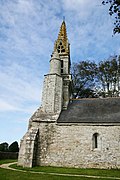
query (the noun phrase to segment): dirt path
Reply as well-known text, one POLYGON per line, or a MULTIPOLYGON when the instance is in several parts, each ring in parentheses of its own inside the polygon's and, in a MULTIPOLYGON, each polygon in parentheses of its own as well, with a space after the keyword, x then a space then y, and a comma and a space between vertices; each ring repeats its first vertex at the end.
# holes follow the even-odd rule
POLYGON ((28 171, 16 169, 9 167, 10 165, 15 164, 17 163, 15 162, 11 163, 9 163, 0 165, 0 168, 9 169, 10 170, 22 172, 27 172, 31 173, 35 174, 33 173, 42 174, 55 175, 59 176, 63 176, 76 177, 84 177, 98 179, 110 179, 113 180, 111 179, 116 180, 120 180, 120 178, 118 177, 108 177, 98 176, 84 175, 72 174, 68 174, 54 173, 50 172, 52 173, 42 172, 28 171))

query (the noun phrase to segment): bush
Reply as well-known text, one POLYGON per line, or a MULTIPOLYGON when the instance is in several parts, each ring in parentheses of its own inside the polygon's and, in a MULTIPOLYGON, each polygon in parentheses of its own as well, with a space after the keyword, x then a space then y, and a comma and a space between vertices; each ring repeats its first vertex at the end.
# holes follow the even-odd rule
POLYGON ((18 142, 16 141, 12 143, 9 147, 9 152, 19 152, 19 149, 18 142))
POLYGON ((4 142, 5 143, 1 143, 0 146, 0 151, 5 152, 9 151, 8 150, 8 145, 9 147, 8 143, 4 142))

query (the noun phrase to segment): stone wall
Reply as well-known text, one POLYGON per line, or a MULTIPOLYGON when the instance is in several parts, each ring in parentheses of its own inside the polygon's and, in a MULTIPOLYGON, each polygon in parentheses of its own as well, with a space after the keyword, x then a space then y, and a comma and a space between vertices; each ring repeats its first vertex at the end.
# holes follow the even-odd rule
POLYGON ((40 133, 39 137, 40 145, 40 150, 39 148, 40 155, 39 159, 40 159, 39 165, 56 166, 78 167, 87 168, 120 168, 120 126, 108 126, 110 125, 103 126, 99 125, 93 126, 88 126, 90 125, 81 126, 80 124, 74 125, 76 124, 67 125, 63 125, 52 123, 40 123, 39 129, 40 133), (99 134, 98 141, 98 148, 94 148, 93 145, 93 136, 94 132, 99 134))
POLYGON ((45 76, 43 91, 42 98, 42 104, 43 110, 47 113, 49 113, 60 112, 62 107, 62 77, 56 74, 49 74, 45 76))
POLYGON ((63 61, 63 74, 69 74, 69 56, 67 55, 60 55, 60 57, 63 61))
POLYGON ((56 74, 55 73, 59 75, 61 75, 61 61, 58 53, 58 58, 56 58, 56 57, 51 59, 50 62, 50 74, 54 74, 52 73, 56 74))

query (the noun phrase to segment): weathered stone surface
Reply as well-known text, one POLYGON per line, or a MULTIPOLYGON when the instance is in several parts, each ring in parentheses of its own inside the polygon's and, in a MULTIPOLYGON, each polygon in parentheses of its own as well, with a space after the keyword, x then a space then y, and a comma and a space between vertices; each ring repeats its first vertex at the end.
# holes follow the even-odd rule
POLYGON ((58 50, 55 50, 52 55, 52 57, 50 61, 50 74, 56 74, 61 75, 61 60, 59 55, 57 51, 58 50))
POLYGON ((47 124, 43 123, 39 128, 41 133, 40 137, 41 147, 40 152, 41 150, 41 160, 40 165, 61 166, 77 167, 90 168, 120 168, 120 126, 82 126, 78 124, 76 125, 63 125, 52 123, 47 124), (98 148, 94 149, 93 146, 93 140, 92 138, 94 133, 98 133, 99 134, 98 143, 98 148))
POLYGON ((35 147, 36 141, 38 141, 37 137, 38 135, 38 128, 32 127, 32 129, 31 127, 25 135, 24 135, 22 140, 21 141, 19 154, 18 161, 18 165, 20 165, 24 167, 32 167, 34 163, 34 157, 35 147))
POLYGON ((42 104, 43 112, 48 113, 57 113, 61 111, 62 107, 62 77, 57 75, 58 74, 49 74, 45 76, 43 91, 42 100, 42 104))

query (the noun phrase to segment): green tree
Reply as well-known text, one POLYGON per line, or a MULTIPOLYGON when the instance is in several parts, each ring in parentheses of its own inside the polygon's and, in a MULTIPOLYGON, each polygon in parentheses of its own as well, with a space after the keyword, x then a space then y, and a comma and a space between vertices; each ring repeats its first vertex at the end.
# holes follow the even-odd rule
POLYGON ((119 63, 117 59, 117 56, 113 56, 115 57, 111 57, 107 60, 102 61, 99 63, 98 74, 98 78, 101 83, 104 93, 105 92, 110 96, 112 96, 117 92, 118 88, 118 83, 119 79, 118 81, 119 76, 118 71, 119 67, 119 63))
POLYGON ((5 143, 1 143, 0 146, 0 151, 7 152, 8 150, 8 146, 9 146, 7 142, 3 142, 5 143))
MULTIPOLYGON (((84 91, 89 92, 85 90, 88 89, 88 90, 93 89, 91 88, 95 86, 96 77, 97 73, 97 66, 94 62, 86 61, 81 61, 81 62, 73 64, 72 70, 73 84, 73 94, 75 94, 75 97, 81 94, 82 91, 86 92, 84 91)), ((92 91, 88 91, 90 92, 92 91)))
POLYGON ((115 17, 114 25, 115 25, 114 29, 113 30, 114 35, 116 33, 120 33, 120 0, 104 0, 106 1, 102 1, 103 6, 104 5, 110 3, 109 13, 110 15, 115 17))
POLYGON ((9 147, 9 151, 12 152, 18 152, 19 150, 18 142, 16 141, 12 143, 9 147))
POLYGON ((79 93, 79 97, 82 98, 90 98, 97 97, 94 92, 95 91, 89 88, 84 88, 86 89, 81 89, 81 91, 79 93))
POLYGON ((72 85, 73 85, 72 91, 75 96, 74 95, 75 99, 77 96, 84 97, 97 97, 102 95, 103 97, 108 96, 119 96, 120 88, 120 56, 112 56, 107 59, 108 60, 100 61, 98 65, 96 63, 88 61, 82 61, 78 63, 74 63, 72 67, 72 77, 73 81, 72 85))
POLYGON ((101 61, 99 64, 99 71, 98 76, 100 81, 101 81, 104 92, 107 86, 107 90, 109 93, 110 83, 112 80, 112 76, 111 71, 110 67, 111 69, 110 65, 110 61, 101 61))

